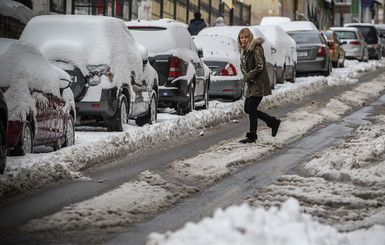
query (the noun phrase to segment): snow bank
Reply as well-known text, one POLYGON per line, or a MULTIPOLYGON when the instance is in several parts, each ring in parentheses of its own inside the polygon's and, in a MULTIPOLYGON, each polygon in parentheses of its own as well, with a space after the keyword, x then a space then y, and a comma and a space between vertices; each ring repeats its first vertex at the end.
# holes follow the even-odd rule
POLYGON ((274 207, 267 210, 260 208, 254 209, 245 204, 238 206, 232 206, 224 210, 220 209, 215 212, 212 218, 205 218, 196 224, 189 222, 181 229, 173 233, 160 234, 154 233, 149 236, 146 245, 177 245, 182 244, 186 245, 193 244, 219 244, 224 245, 229 244, 236 244, 249 245, 253 244, 276 245, 307 244, 318 245, 340 245, 381 244, 385 238, 385 227, 374 227, 370 230, 365 232, 359 231, 352 233, 340 233, 335 229, 329 226, 323 225, 313 220, 310 215, 301 213, 299 203, 296 199, 289 198, 282 206, 280 210, 274 207))

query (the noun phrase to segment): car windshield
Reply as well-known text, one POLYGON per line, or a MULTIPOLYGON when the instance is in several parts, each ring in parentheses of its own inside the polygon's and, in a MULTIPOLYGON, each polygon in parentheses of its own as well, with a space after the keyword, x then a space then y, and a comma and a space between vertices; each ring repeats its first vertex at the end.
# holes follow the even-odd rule
POLYGON ((320 37, 317 32, 309 31, 305 31, 303 32, 289 32, 288 34, 295 40, 297 44, 305 44, 322 43, 322 41, 320 37))
POLYGON ((353 31, 336 31, 335 33, 337 34, 340 39, 357 39, 356 33, 353 31))

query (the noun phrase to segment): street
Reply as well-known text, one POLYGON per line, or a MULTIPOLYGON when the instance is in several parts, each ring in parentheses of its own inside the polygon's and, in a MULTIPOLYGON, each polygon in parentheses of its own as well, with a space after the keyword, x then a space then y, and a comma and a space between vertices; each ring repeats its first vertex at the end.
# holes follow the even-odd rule
MULTIPOLYGON (((76 145, 54 152, 44 149, 39 153, 9 158, 6 169, 7 175, 1 176, 1 193, 5 197, 0 207, 1 244, 100 244, 145 244, 149 233, 172 231, 182 228, 187 221, 197 222, 204 217, 211 216, 216 209, 246 202, 255 207, 270 207, 283 202, 290 196, 296 197, 305 206, 304 210, 322 223, 336 227, 340 231, 352 231, 376 224, 384 224, 384 220, 362 222, 368 216, 359 216, 345 222, 338 219, 353 212, 361 213, 370 208, 370 215, 380 211, 384 201, 379 193, 363 199, 376 203, 359 209, 351 199, 351 208, 332 202, 316 205, 324 195, 312 202, 306 194, 320 189, 325 193, 332 184, 326 183, 321 189, 319 181, 313 181, 317 177, 326 182, 342 181, 345 186, 347 180, 357 183, 361 178, 352 176, 340 179, 324 170, 304 164, 315 159, 332 159, 340 165, 339 150, 332 155, 324 156, 322 151, 360 135, 353 130, 364 130, 370 122, 379 128, 367 129, 378 132, 378 142, 366 142, 369 148, 378 148, 377 153, 364 160, 381 166, 384 162, 384 149, 383 112, 385 104, 384 59, 364 65, 355 61, 347 62, 347 68, 334 69, 330 77, 308 77, 298 78, 295 84, 286 83, 277 87, 272 96, 266 98, 260 109, 282 118, 282 125, 276 138, 272 138, 270 130, 263 124, 258 125, 258 143, 243 145, 238 143, 247 130, 248 122, 242 110, 242 101, 230 103, 211 102, 211 109, 193 112, 184 117, 176 117, 171 113, 163 115, 164 121, 142 128, 131 126, 122 133, 111 133, 78 129, 76 145), (330 217, 321 213, 335 211, 330 217), (292 190, 283 187, 291 186, 292 190)), ((383 185, 361 183, 361 188, 375 186, 376 191, 384 193, 383 185)), ((349 186, 333 193, 343 199, 346 191, 354 187, 349 186)), ((385 177, 378 172, 379 183, 385 177)))

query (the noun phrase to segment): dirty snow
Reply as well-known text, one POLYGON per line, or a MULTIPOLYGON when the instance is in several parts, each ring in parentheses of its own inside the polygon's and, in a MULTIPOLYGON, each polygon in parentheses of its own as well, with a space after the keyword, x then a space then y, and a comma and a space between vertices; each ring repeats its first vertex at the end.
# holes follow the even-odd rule
MULTIPOLYGON (((266 244, 385 244, 385 212, 383 208, 384 180, 383 162, 385 121, 383 115, 372 118, 373 124, 363 125, 351 134, 351 139, 325 150, 303 166, 304 173, 307 177, 284 175, 267 187, 259 195, 247 197, 247 204, 216 211, 212 218, 207 218, 196 224, 189 223, 182 229, 174 233, 153 234, 149 237, 148 244, 252 244, 258 239, 266 244), (365 147, 359 147, 357 142, 363 143, 365 147), (335 161, 329 160, 332 155, 335 161)), ((80 171, 81 167, 144 149, 146 145, 166 142, 178 137, 201 134, 213 127, 225 123, 236 123, 238 118, 243 116, 243 102, 225 103, 212 101, 210 110, 195 111, 184 117, 161 113, 159 123, 141 128, 131 125, 122 133, 76 131, 76 145, 55 152, 35 154, 19 157, 8 158, 5 175, 0 177, 0 190, 3 196, 12 191, 29 191, 34 185, 48 183, 61 178, 88 179, 80 171)), ((228 174, 235 168, 266 156, 276 149, 296 140, 326 122, 337 121, 354 107, 363 106, 379 96, 385 90, 384 75, 360 85, 355 89, 325 102, 326 106, 322 108, 313 103, 283 117, 279 135, 272 139, 270 130, 265 125, 258 129, 258 143, 245 146, 239 144, 237 140, 221 142, 194 157, 170 163, 165 172, 185 179, 190 177, 192 184, 208 185, 228 174)), ((95 227, 106 227, 126 225, 153 214, 199 190, 196 186, 176 186, 167 182, 160 173, 145 171, 136 179, 121 186, 116 190, 88 200, 68 206, 55 214, 31 221, 22 228, 27 231, 81 229, 91 224, 95 227), (133 194, 139 189, 142 195, 133 194)), ((335 69, 330 77, 318 77, 298 78, 296 83, 280 85, 273 91, 273 95, 265 98, 261 106, 266 109, 278 106, 282 103, 293 103, 323 87, 355 83, 360 72, 374 70, 385 65, 385 61, 364 63, 349 60, 345 68, 335 69)))

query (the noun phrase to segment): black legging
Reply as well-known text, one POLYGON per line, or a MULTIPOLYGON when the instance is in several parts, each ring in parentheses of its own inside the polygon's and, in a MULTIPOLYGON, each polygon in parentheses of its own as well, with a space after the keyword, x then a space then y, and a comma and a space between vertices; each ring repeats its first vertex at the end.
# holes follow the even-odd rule
POLYGON ((250 127, 250 133, 257 133, 258 119, 264 120, 263 121, 268 125, 266 126, 270 126, 273 119, 273 118, 266 113, 263 112, 259 110, 258 111, 258 107, 263 98, 264 97, 248 97, 250 98, 246 98, 244 105, 244 109, 247 114, 249 115, 250 127))

